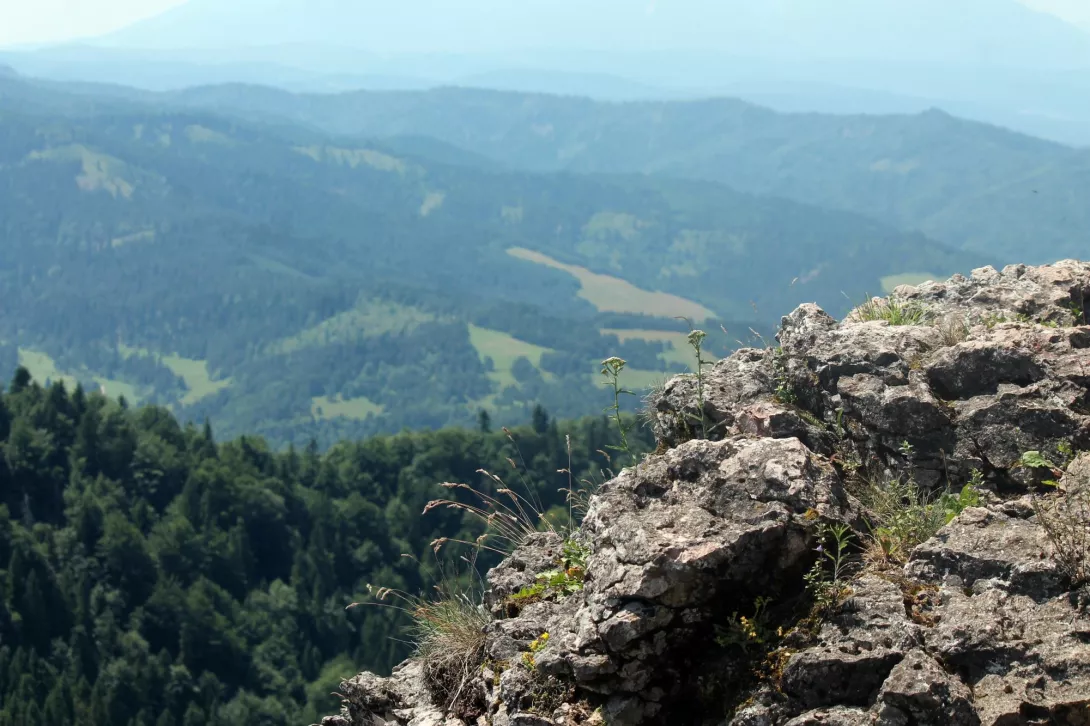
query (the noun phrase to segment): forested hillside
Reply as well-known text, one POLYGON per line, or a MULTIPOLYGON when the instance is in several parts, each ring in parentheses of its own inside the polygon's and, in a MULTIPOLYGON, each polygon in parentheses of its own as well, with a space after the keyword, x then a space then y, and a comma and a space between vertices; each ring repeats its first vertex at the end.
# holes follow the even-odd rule
MULTIPOLYGON (((433 553, 432 541, 443 536, 473 541, 481 531, 479 521, 439 507, 422 516, 427 501, 451 493, 440 482, 466 483, 489 492, 498 487, 476 470, 491 470, 558 520, 565 518, 569 461, 574 480, 602 481, 608 463, 601 453, 618 441, 604 417, 559 425, 539 408, 531 424, 509 434, 478 429, 407 434, 339 444, 321 455, 315 446, 275 454, 256 436, 217 444, 210 429, 181 424, 162 407, 131 409, 96 393, 39 386, 21 369, 0 399, 0 726, 235 726, 240 723, 283 726, 311 723, 337 705, 332 693, 340 679, 365 668, 386 671, 406 655, 400 614, 387 608, 344 608, 367 595, 368 584, 420 593, 436 585, 438 563, 465 551, 433 553)), ((634 451, 645 450, 647 434, 641 428, 628 435, 634 451)))
POLYGON ((942 277, 988 261, 852 214, 829 211, 697 181, 498 170, 443 142, 416 138, 381 144, 331 137, 311 129, 227 120, 207 112, 170 111, 120 102, 81 106, 79 98, 18 80, 0 100, 0 275, 6 295, 0 325, 0 363, 25 365, 41 380, 80 381, 131 401, 167 404, 189 421, 210 418, 225 434, 261 433, 276 445, 317 437, 323 446, 344 437, 472 422, 484 408, 500 423, 524 420, 537 402, 564 419, 598 412, 608 404, 597 363, 612 354, 628 360, 628 384, 637 391, 693 364, 684 318, 709 332, 707 354, 718 355, 772 327, 778 311, 815 299, 834 312, 900 282, 942 277))
POLYGON ((431 136, 515 167, 544 171, 647 173, 720 182, 746 192, 779 195, 799 202, 863 214, 906 230, 918 230, 945 243, 1010 262, 1048 262, 1085 253, 1090 222, 1090 153, 979 123, 965 121, 936 110, 909 116, 783 114, 729 98, 684 102, 608 103, 585 99, 452 88, 425 92, 368 92, 322 95, 297 95, 271 89, 243 86, 197 88, 157 97, 164 101, 257 117, 290 120, 335 133, 379 137, 414 135, 431 136))

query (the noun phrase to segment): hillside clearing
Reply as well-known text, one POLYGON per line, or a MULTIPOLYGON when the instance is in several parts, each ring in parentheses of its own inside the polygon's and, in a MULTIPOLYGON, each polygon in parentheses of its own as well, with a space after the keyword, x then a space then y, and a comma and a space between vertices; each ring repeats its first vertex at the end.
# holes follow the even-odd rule
MULTIPOLYGON (((47 382, 64 384, 67 389, 71 391, 79 384, 80 380, 77 376, 60 370, 51 356, 42 352, 19 347, 19 364, 28 370, 35 381, 44 386, 47 382)), ((130 403, 137 404, 144 398, 137 386, 126 382, 84 372, 83 381, 91 379, 103 389, 108 397, 115 398, 122 396, 130 403)))
POLYGON ((565 271, 577 279, 581 287, 579 296, 589 302, 601 312, 611 312, 650 315, 661 317, 683 317, 698 321, 717 317, 714 312, 696 302, 668 293, 647 291, 617 277, 592 272, 585 268, 560 262, 542 253, 522 248, 515 247, 507 250, 508 254, 519 259, 565 271))
POLYGON ((541 357, 551 349, 524 342, 500 331, 483 328, 469 324, 470 343, 476 348, 482 359, 491 358, 495 367, 489 374, 489 378, 497 384, 500 390, 507 386, 516 385, 516 381, 512 373, 512 366, 518 358, 525 357, 536 367, 540 369, 541 357))
POLYGON ((898 286, 905 285, 917 286, 925 282, 943 279, 943 276, 933 274, 926 272, 918 273, 905 273, 888 276, 881 278, 882 289, 884 293, 888 294, 893 292, 898 286))
POLYGON ((127 358, 136 355, 151 355, 168 368, 185 383, 188 393, 179 400, 180 405, 191 405, 216 394, 232 384, 231 379, 215 380, 209 371, 207 361, 187 358, 177 355, 160 355, 146 349, 119 344, 118 351, 127 358))
MULTIPOLYGON (((695 367, 695 353, 688 343, 688 333, 683 332, 640 329, 600 329, 602 335, 615 335, 622 343, 631 339, 653 342, 663 342, 672 344, 673 348, 662 353, 659 357, 665 364, 678 363, 686 366, 692 371, 695 367)), ((717 358, 705 350, 702 355, 708 362, 714 362, 717 358)))

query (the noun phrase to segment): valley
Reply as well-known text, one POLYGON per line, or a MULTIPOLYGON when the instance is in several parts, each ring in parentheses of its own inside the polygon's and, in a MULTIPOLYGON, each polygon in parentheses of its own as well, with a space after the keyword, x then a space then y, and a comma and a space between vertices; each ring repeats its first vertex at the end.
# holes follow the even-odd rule
POLYGON ((905 280, 963 272, 991 260, 861 215, 740 191, 719 183, 613 168, 578 174, 505 154, 499 166, 483 162, 470 138, 468 156, 447 143, 346 136, 296 121, 276 124, 201 110, 199 90, 188 94, 187 109, 163 97, 139 93, 87 107, 85 94, 17 77, 0 79, 0 163, 1 213, 0 280, 10 292, 0 337, 38 355, 35 378, 64 378, 137 402, 164 404, 188 421, 210 421, 225 434, 256 433, 279 445, 449 425, 472 425, 482 408, 501 426, 523 421, 537 404, 561 418, 599 412, 609 405, 598 362, 613 355, 627 360, 628 384, 638 392, 694 365, 685 338, 691 324, 708 331, 707 354, 720 357, 739 345, 769 340, 778 310, 812 299, 839 313, 868 293, 905 280))

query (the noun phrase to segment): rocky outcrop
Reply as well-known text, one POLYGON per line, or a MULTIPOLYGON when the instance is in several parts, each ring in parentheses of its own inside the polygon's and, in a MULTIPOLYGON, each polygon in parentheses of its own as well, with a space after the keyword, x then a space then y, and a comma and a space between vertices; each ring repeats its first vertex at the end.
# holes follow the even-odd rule
POLYGON ((324 726, 467 724, 714 724, 750 726, 1090 724, 1090 588, 1075 579, 1039 516, 1049 500, 1089 493, 1090 419, 1090 264, 1069 261, 1043 267, 1012 266, 895 291, 896 320, 887 303, 864 306, 840 323, 810 304, 783 318, 778 349, 742 350, 696 377, 677 377, 651 400, 648 413, 660 444, 659 452, 620 474, 595 495, 578 537, 589 553, 581 589, 553 597, 518 598, 562 558, 563 541, 554 533, 531 537, 490 575, 486 604, 495 619, 486 629, 483 659, 462 686, 476 707, 453 714, 429 687, 419 664, 410 660, 385 680, 366 673, 343 683, 344 711, 323 721, 324 726), (864 488, 909 479, 925 491, 975 489, 933 536, 904 553, 884 550, 864 488), (850 526, 849 565, 836 581, 814 562, 827 562, 828 525, 850 526))

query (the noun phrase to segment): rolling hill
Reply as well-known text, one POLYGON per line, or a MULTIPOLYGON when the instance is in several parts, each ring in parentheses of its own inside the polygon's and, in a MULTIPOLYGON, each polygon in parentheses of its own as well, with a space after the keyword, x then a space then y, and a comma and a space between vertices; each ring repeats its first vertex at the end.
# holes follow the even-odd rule
POLYGON ((0 98, 0 278, 7 295, 0 327, 0 363, 24 362, 42 377, 70 377, 142 400, 161 401, 192 418, 209 417, 226 432, 259 432, 279 442, 470 422, 482 406, 502 421, 523 418, 535 402, 562 416, 594 412, 606 404, 595 362, 613 354, 629 359, 632 385, 649 384, 669 370, 685 370, 682 315, 713 331, 712 352, 722 353, 796 303, 816 299, 835 312, 894 281, 966 271, 984 260, 850 213, 828 211, 773 197, 753 196, 707 182, 628 176, 505 171, 437 141, 405 138, 389 144, 339 138, 301 127, 261 125, 208 114, 94 101, 93 109, 76 111, 86 99, 35 86, 16 96, 10 85, 0 98))
POLYGON ((229 85, 197 88, 164 96, 171 102, 194 108, 227 110, 250 118, 280 118, 332 133, 372 138, 420 135, 433 137, 519 169, 589 173, 637 173, 719 182, 745 192, 779 196, 803 203, 865 215, 906 231, 916 230, 953 246, 1006 261, 1043 262, 1086 254, 1090 213, 1090 152, 968 121, 935 110, 913 115, 839 115, 778 113, 737 100, 607 103, 587 99, 449 88, 425 92, 351 93, 331 95, 295 95, 267 88, 229 85))

